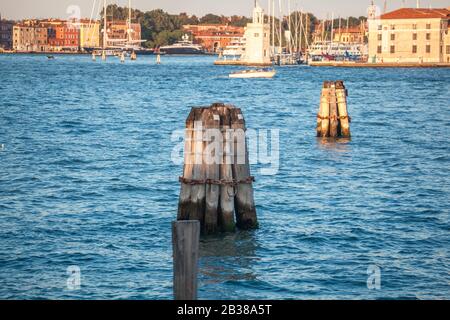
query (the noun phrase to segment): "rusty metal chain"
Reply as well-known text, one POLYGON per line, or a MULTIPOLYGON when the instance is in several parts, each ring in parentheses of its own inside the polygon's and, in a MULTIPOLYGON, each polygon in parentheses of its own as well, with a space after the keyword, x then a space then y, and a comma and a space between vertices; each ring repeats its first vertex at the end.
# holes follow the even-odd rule
POLYGON ((351 121, 351 117, 349 116, 332 116, 324 117, 320 115, 317 115, 317 118, 321 120, 337 120, 339 119, 341 120, 348 119, 350 123, 351 121))
POLYGON ((205 184, 212 185, 233 186, 237 186, 241 184, 251 184, 255 181, 255 177, 251 176, 244 179, 238 180, 234 179, 230 180, 224 179, 202 179, 198 180, 194 179, 188 179, 183 177, 179 177, 179 182, 188 185, 200 185, 205 184))

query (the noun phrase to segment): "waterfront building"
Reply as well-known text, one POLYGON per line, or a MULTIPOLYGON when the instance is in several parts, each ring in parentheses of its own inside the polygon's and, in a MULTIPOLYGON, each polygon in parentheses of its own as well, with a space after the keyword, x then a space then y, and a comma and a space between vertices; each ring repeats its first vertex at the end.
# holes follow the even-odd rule
MULTIPOLYGON (((107 21, 107 47, 113 47, 124 44, 120 42, 125 42, 128 38, 128 21, 113 21, 107 21)), ((131 23, 130 28, 131 26, 131 40, 137 42, 141 40, 141 25, 138 23, 131 23)))
POLYGON ((80 47, 80 34, 79 29, 75 23, 71 22, 66 22, 64 25, 63 29, 64 35, 64 43, 63 50, 68 51, 79 51, 80 47))
POLYGON ((3 20, 0 14, 0 49, 4 49, 8 50, 12 49, 13 36, 13 30, 14 22, 12 21, 7 20, 3 20))
POLYGON ((43 52, 48 51, 48 33, 47 28, 39 24, 39 21, 35 20, 26 20, 13 26, 13 49, 20 52, 43 52))
POLYGON ((194 43, 198 44, 205 48, 209 52, 217 52, 222 50, 236 41, 237 38, 242 38, 244 34, 245 29, 241 27, 232 26, 224 24, 205 24, 201 25, 183 25, 183 31, 192 34, 194 39, 194 43))
POLYGON ((79 29, 79 43, 80 49, 89 48, 96 48, 100 47, 100 21, 92 21, 87 19, 83 19, 73 24, 79 29))
POLYGON ((47 28, 48 39, 49 49, 51 51, 62 51, 64 47, 65 41, 65 21, 57 19, 49 19, 41 21, 41 24, 47 28))
POLYGON ((359 26, 346 28, 347 27, 339 28, 335 29, 333 33, 333 42, 348 44, 351 43, 363 43, 365 42, 366 30, 366 24, 364 23, 359 26))
POLYGON ((404 8, 380 15, 381 17, 369 16, 369 63, 450 63, 450 8, 444 9, 404 8))
POLYGON ((246 40, 245 51, 241 59, 242 62, 246 64, 263 65, 271 65, 270 50, 270 25, 264 22, 264 11, 256 1, 254 6, 252 22, 247 24, 244 35, 246 40))

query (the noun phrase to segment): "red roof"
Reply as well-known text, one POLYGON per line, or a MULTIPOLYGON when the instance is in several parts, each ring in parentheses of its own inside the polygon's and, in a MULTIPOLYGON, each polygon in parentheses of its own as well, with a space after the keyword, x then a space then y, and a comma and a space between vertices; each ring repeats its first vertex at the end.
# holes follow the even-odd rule
POLYGON ((440 9, 410 8, 402 8, 382 15, 380 19, 443 19, 450 18, 450 10, 446 9, 440 9))

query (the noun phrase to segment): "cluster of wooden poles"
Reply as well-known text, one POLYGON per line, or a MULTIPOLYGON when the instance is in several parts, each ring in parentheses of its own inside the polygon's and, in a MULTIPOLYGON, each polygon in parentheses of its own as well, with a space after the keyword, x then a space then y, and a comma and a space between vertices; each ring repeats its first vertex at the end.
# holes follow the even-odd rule
POLYGON ((200 220, 201 231, 203 235, 232 231, 237 227, 241 229, 252 229, 258 226, 254 201, 253 184, 254 179, 250 174, 249 158, 245 135, 245 121, 240 109, 230 105, 220 104, 214 104, 208 107, 193 107, 186 122, 183 177, 180 177, 181 187, 177 220, 200 220), (212 143, 215 143, 216 148, 211 148, 212 143))
POLYGON ((347 106, 347 99, 348 93, 344 85, 343 81, 325 81, 323 85, 320 104, 319 112, 317 116, 317 137, 346 138, 350 138, 350 127, 349 125, 351 120, 348 115, 347 106))

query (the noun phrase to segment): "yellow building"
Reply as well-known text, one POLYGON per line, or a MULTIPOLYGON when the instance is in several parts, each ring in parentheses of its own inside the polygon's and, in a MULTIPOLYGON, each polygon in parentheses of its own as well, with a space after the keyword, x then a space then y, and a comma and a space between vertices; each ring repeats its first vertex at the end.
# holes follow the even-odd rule
POLYGON ((81 49, 86 48, 96 48, 100 47, 100 21, 80 20, 73 24, 79 29, 79 35, 80 47, 81 49))
POLYGON ((369 63, 450 63, 450 8, 446 9, 403 8, 398 10, 384 14, 379 17, 369 16, 369 63))

